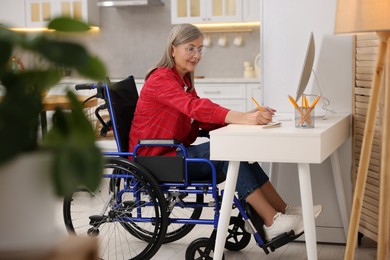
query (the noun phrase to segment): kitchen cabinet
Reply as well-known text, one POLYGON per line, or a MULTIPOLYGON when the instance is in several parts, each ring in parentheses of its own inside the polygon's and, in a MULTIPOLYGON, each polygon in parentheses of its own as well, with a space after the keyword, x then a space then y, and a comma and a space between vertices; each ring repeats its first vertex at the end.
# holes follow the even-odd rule
POLYGON ((88 23, 93 26, 99 26, 99 9, 97 5, 97 0, 56 0, 56 8, 55 15, 66 16, 71 17, 75 19, 82 20, 88 23))
MULTIPOLYGON (((198 96, 202 98, 207 98, 216 103, 222 106, 236 111, 245 112, 251 110, 256 107, 251 98, 254 97, 260 101, 262 96, 261 89, 261 84, 255 79, 251 80, 245 79, 231 79, 211 78, 209 79, 195 79, 195 86, 198 96)), ((144 81, 145 80, 137 79, 135 80, 138 92, 140 92, 142 88, 144 81)))
POLYGON ((249 83, 247 84, 246 85, 246 111, 249 111, 255 108, 256 108, 256 104, 253 102, 252 97, 253 97, 259 101, 260 103, 262 99, 261 84, 259 83, 249 83))
MULTIPOLYGON (((251 98, 254 97, 260 102, 262 96, 261 89, 261 84, 255 79, 233 78, 228 78, 224 79, 220 78, 208 78, 204 79, 195 79, 195 86, 198 96, 202 98, 207 98, 220 105, 233 110, 244 112, 251 110, 256 107, 251 98)), ((69 78, 63 80, 54 88, 50 89, 50 94, 63 94, 67 88, 74 90, 74 84, 90 83, 92 82, 86 80, 69 78)), ((135 79, 138 92, 140 92, 144 83, 144 79, 135 79)), ((94 95, 94 90, 82 91, 77 91, 77 94, 82 95, 94 95)), ((110 81, 114 82, 119 81, 119 79, 113 79, 110 81)))
POLYGON ((220 105, 228 108, 233 110, 245 112, 246 110, 246 85, 241 83, 205 83, 201 84, 196 82, 196 90, 199 97, 204 98, 208 98, 214 102, 220 105))
POLYGON ((51 20, 55 15, 55 5, 56 5, 55 1, 49 0, 26 0, 25 3, 25 26, 23 26, 29 28, 40 27, 44 27, 48 24, 46 23, 51 20))
POLYGON ((82 20, 90 24, 95 26, 99 25, 99 10, 97 4, 97 0, 15 0, 11 1, 0 1, 0 23, 4 24, 11 27, 24 28, 39 28, 46 27, 48 21, 57 16, 68 16, 73 18, 82 20))
POLYGON ((250 22, 259 21, 260 19, 260 1, 258 0, 243 0, 243 22, 250 22))
POLYGON ((236 111, 244 112, 254 109, 255 105, 251 99, 253 97, 260 99, 261 95, 261 83, 252 82, 220 82, 204 83, 196 82, 196 90, 199 97, 204 98, 208 98, 214 102, 222 106, 236 111))
POLYGON ((171 20, 172 24, 187 23, 198 23, 221 22, 243 22, 242 13, 243 0, 171 0, 171 20))

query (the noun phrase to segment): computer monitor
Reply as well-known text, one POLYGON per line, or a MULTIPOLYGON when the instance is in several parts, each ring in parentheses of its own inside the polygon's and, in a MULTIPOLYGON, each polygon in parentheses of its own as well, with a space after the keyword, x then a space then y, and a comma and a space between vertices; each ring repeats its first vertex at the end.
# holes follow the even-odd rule
POLYGON ((306 88, 311 75, 314 60, 315 54, 315 46, 313 33, 311 33, 310 36, 309 42, 307 47, 306 54, 300 78, 299 83, 296 94, 296 99, 294 100, 298 101, 304 92, 306 88))

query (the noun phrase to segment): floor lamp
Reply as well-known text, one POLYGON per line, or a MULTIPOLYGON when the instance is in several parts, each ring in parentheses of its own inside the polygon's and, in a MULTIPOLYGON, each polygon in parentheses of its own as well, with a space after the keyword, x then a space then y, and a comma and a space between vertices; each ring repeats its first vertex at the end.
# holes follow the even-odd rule
POLYGON ((380 175, 380 189, 379 206, 378 229, 378 238, 377 259, 387 259, 388 253, 389 226, 390 218, 390 147, 389 143, 390 133, 390 0, 338 0, 337 5, 336 14, 335 33, 345 33, 376 32, 380 38, 380 43, 373 83, 370 96, 361 152, 352 207, 350 223, 344 260, 350 260, 354 259, 358 230, 367 175, 373 140, 375 121, 380 95, 384 95, 384 120, 382 128, 383 132, 382 139, 382 153, 380 175), (385 81, 384 88, 381 87, 384 70, 385 70, 385 81))

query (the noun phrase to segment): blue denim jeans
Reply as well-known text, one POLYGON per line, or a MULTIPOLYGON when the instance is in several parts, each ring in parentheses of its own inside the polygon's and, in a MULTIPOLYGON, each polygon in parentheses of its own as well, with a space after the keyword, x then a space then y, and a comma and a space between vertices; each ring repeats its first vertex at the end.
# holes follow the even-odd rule
MULTIPOLYGON (((256 189, 261 186, 269 180, 268 176, 266 174, 257 162, 253 163, 241 162, 239 167, 239 171, 236 188, 240 199, 245 199, 256 189)), ((201 180, 210 179, 210 166, 206 164, 198 163, 188 163, 188 175, 191 180, 201 180)), ((210 146, 209 142, 208 142, 197 145, 191 146, 186 148, 188 158, 203 158, 210 159, 210 146)), ((216 172, 223 172, 226 176, 229 162, 227 161, 212 161, 213 165, 215 166, 216 172)), ((182 155, 182 151, 177 151, 178 155, 182 155)))

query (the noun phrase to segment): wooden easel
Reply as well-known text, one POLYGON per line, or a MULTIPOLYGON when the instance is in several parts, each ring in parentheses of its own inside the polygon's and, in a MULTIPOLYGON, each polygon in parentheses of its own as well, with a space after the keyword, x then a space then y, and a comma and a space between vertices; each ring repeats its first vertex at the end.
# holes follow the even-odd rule
POLYGON ((384 101, 384 116, 382 142, 382 151, 380 177, 380 186, 378 228, 378 240, 377 259, 387 259, 388 253, 388 249, 390 214, 390 203, 388 200, 390 197, 390 147, 389 143, 390 137, 390 32, 382 32, 378 34, 380 40, 380 44, 375 73, 369 103, 360 158, 352 207, 349 231, 348 232, 347 245, 344 258, 346 260, 353 260, 356 246, 359 222, 361 214, 366 181, 367 180, 368 168, 371 155, 371 149, 373 141, 375 121, 380 95, 383 89, 384 101), (386 71, 384 88, 381 88, 384 68, 386 71))

